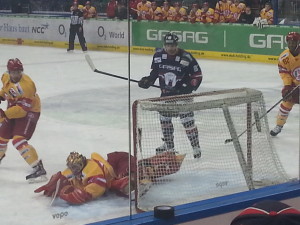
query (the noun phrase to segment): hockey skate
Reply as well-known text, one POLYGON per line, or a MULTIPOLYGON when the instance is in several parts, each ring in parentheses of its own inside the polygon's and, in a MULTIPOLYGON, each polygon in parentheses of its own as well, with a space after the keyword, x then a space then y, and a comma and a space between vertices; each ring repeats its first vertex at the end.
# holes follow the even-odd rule
POLYGON ((46 176, 46 172, 44 168, 41 160, 40 160, 37 165, 33 167, 34 171, 33 173, 27 176, 26 177, 26 181, 27 179, 29 183, 36 183, 43 182, 48 180, 46 176))
POLYGON ((276 127, 270 131, 270 135, 273 136, 277 136, 281 131, 283 127, 283 126, 276 125, 276 127))
POLYGON ((193 155, 195 159, 197 158, 201 158, 201 148, 196 146, 197 147, 193 147, 193 155))
POLYGON ((175 154, 174 144, 173 142, 169 144, 167 144, 166 142, 164 143, 160 146, 156 148, 156 155, 160 154, 164 152, 174 152, 175 154))

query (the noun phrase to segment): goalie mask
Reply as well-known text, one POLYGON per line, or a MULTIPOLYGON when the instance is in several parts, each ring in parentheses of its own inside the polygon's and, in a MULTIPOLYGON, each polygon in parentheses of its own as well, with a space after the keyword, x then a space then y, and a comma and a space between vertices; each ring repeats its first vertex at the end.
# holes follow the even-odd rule
POLYGON ((67 167, 71 170, 74 175, 76 175, 80 174, 83 169, 86 165, 87 161, 86 157, 81 154, 77 152, 71 152, 66 161, 67 163, 67 167))

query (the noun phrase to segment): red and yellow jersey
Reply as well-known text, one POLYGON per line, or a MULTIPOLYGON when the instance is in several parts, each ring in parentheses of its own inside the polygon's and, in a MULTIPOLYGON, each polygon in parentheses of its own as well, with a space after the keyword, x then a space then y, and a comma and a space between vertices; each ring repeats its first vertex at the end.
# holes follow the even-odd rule
POLYGON ((269 24, 273 24, 273 19, 274 11, 275 10, 271 9, 267 11, 264 9, 266 8, 262 9, 260 12, 260 15, 261 19, 266 19, 268 23, 269 24))
POLYGON ((295 57, 291 54, 289 50, 288 49, 284 51, 283 51, 279 57, 278 67, 280 75, 284 85, 291 85, 293 82, 296 86, 300 84, 300 54, 299 54, 295 57))
POLYGON ((214 17, 215 21, 220 23, 229 22, 230 18, 230 5, 232 4, 231 1, 225 1, 227 2, 219 1, 218 1, 216 5, 214 13, 214 17))
POLYGON ((182 7, 177 11, 176 20, 177 21, 187 21, 188 18, 186 9, 182 7))
POLYGON ((84 18, 87 19, 91 18, 95 18, 97 17, 97 13, 96 8, 92 6, 90 7, 85 6, 83 9, 84 14, 84 18))
POLYGON ((168 6, 163 6, 162 8, 163 20, 167 20, 168 12, 168 11, 170 7, 168 6))
POLYGON ((230 21, 233 22, 237 22, 242 12, 244 12, 246 8, 246 5, 244 3, 240 3, 237 5, 233 3, 233 4, 230 5, 230 19, 231 17, 230 21))
POLYGON ((214 9, 210 8, 205 12, 202 8, 201 11, 200 22, 205 23, 210 23, 214 22, 214 9))
POLYGON ((84 190, 88 193, 92 195, 93 198, 97 198, 104 194, 104 193, 111 185, 111 181, 116 178, 114 171, 110 164, 101 156, 97 153, 92 153, 91 158, 87 160, 87 163, 81 173, 81 177, 79 178, 73 175, 70 169, 66 169, 61 174, 68 178, 68 179, 74 187, 79 188, 84 190))
POLYGON ((174 7, 170 6, 167 12, 166 13, 166 20, 169 21, 176 21, 177 12, 176 11, 174 7))
POLYGON ((151 8, 150 11, 149 10, 151 20, 157 21, 161 21, 162 19, 162 11, 161 7, 156 7, 155 9, 151 8))
POLYGON ((149 12, 151 8, 151 2, 149 1, 144 2, 146 3, 140 2, 137 4, 137 11, 139 18, 139 19, 144 20, 148 20, 150 17, 149 12))
POLYGON ((5 114, 9 119, 20 118, 27 116, 27 112, 40 112, 41 108, 40 98, 36 92, 36 88, 34 83, 29 76, 23 73, 21 78, 19 82, 15 83, 10 81, 10 77, 8 73, 4 73, 1 78, 3 86, 0 92, 0 96, 8 101, 8 107, 6 111, 5 110, 5 114))
POLYGON ((193 22, 191 23, 196 22, 194 21, 200 22, 201 18, 201 12, 203 12, 199 9, 194 9, 193 11, 193 8, 190 12, 188 17, 190 22, 193 22))

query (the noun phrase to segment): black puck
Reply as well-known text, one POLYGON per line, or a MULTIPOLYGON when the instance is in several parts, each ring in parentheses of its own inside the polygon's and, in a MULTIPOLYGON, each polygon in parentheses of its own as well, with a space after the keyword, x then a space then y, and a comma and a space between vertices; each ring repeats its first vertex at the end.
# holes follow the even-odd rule
POLYGON ((154 217, 161 219, 168 219, 173 218, 175 214, 174 211, 174 207, 165 205, 161 205, 159 206, 155 206, 154 209, 154 217))

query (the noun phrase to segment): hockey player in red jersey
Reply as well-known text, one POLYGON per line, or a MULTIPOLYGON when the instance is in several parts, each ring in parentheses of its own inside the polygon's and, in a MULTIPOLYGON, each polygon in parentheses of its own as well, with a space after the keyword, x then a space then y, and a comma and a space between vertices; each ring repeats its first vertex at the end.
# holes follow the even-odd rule
POLYGON ((277 116, 276 127, 272 130, 270 132, 271 135, 274 136, 278 135, 281 131, 283 127, 286 122, 290 112, 295 104, 299 104, 299 88, 295 88, 300 85, 300 34, 296 32, 290 32, 286 37, 287 45, 288 43, 288 48, 281 53, 279 57, 279 64, 278 62, 279 73, 283 82, 282 94, 283 98, 289 93, 293 91, 291 95, 284 99, 280 105, 279 111, 277 116))
MULTIPOLYGON (((119 195, 128 197, 131 191, 135 189, 135 182, 137 167, 136 158, 130 155, 130 167, 129 164, 129 154, 126 152, 114 152, 107 154, 107 160, 97 153, 92 153, 90 159, 77 152, 71 152, 67 158, 67 169, 60 171, 53 175, 48 183, 40 187, 33 192, 38 193, 43 192, 43 194, 49 197, 58 197, 72 204, 82 204, 91 200, 101 197, 107 190, 111 190, 115 192, 119 195)), ((175 173, 180 169, 181 164, 184 159, 185 155, 176 156, 167 152, 156 156, 139 161, 140 180, 139 178, 140 185, 147 185, 154 181, 159 177, 175 173)))
MULTIPOLYGON (((150 75, 142 78, 139 82, 139 87, 147 89, 159 78, 159 82, 161 90, 161 97, 185 94, 189 94, 198 89, 202 81, 202 72, 196 60, 191 54, 180 48, 178 48, 178 36, 173 33, 167 33, 164 38, 164 48, 159 50, 154 54, 151 69, 150 75)), ((201 151, 199 143, 198 130, 195 124, 194 113, 192 112, 179 112, 177 116, 180 118, 192 147, 194 158, 201 158, 201 151)), ((173 137, 174 130, 172 120, 173 115, 168 115, 164 113, 160 113, 160 120, 162 131, 164 144, 155 150, 158 154, 165 151, 174 151, 174 135, 173 137)))
POLYGON ((67 158, 66 163, 68 168, 63 171, 60 171, 53 175, 48 183, 38 188, 34 192, 38 193, 44 191, 44 195, 51 197, 55 193, 57 193, 57 196, 71 204, 81 204, 91 200, 99 197, 103 195, 107 189, 111 187, 112 179, 113 181, 116 177, 115 173, 112 167, 103 157, 96 153, 92 153, 90 159, 77 152, 71 152, 67 158))
POLYGON ((39 160, 37 153, 34 147, 28 143, 34 132, 40 116, 40 109, 41 109, 39 96, 36 92, 36 88, 34 83, 29 76, 23 73, 23 65, 19 59, 15 58, 16 59, 9 59, 7 65, 7 72, 4 73, 1 78, 3 86, 0 92, 0 100, 8 102, 6 110, 0 109, 0 162, 4 158, 9 140, 12 139, 12 143, 26 162, 33 168, 34 172, 25 178, 30 182, 39 182, 47 180, 46 173, 41 160, 39 160))

